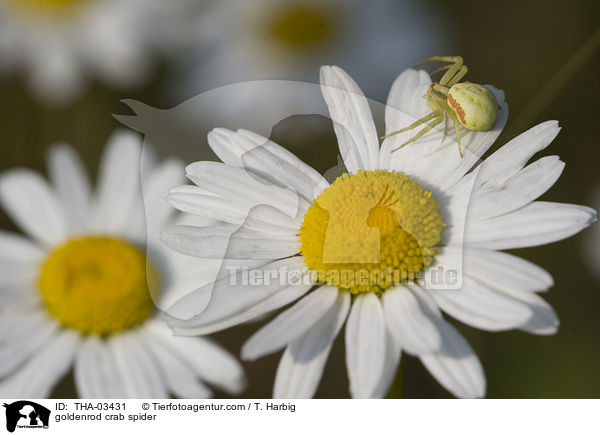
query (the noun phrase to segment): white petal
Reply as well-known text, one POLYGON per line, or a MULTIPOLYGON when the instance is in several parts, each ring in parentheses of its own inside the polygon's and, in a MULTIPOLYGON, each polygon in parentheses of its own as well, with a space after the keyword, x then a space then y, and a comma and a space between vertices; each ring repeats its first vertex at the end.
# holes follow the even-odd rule
POLYGON ((559 325, 559 319, 553 308, 544 300, 536 294, 529 292, 506 288, 502 288, 502 292, 526 304, 532 310, 533 315, 526 324, 522 325, 520 329, 533 334, 542 335, 552 335, 556 333, 559 325))
POLYGON ((393 337, 388 328, 386 328, 386 335, 385 354, 384 367, 380 379, 373 395, 374 398, 382 398, 386 396, 395 378, 399 367, 401 355, 401 350, 400 343, 393 337))
POLYGON ((439 317, 438 324, 442 334, 443 346, 439 352, 421 355, 420 358, 423 364, 442 386, 458 398, 479 398, 485 396, 486 382, 484 372, 478 358, 464 338, 448 323, 439 317))
POLYGON ((378 169, 379 142, 368 102, 357 84, 341 69, 335 66, 323 66, 320 73, 321 89, 329 110, 338 141, 341 155, 347 168, 350 173, 356 173, 358 169, 369 170, 378 169))
POLYGON ((372 398, 383 373, 386 351, 385 347, 386 341, 386 329, 382 306, 377 296, 371 292, 365 295, 358 295, 353 303, 348 319, 345 336, 346 344, 346 363, 350 385, 350 392, 353 398, 372 398))
POLYGON ((48 172, 66 215, 73 232, 80 232, 85 231, 89 216, 89 204, 91 192, 89 180, 84 166, 76 152, 69 146, 65 144, 57 144, 52 147, 48 153, 47 160, 48 172))
POLYGON ((247 205, 228 198, 219 197, 205 192, 196 186, 181 186, 170 190, 168 197, 169 203, 180 211, 202 217, 238 225, 243 225, 247 228, 251 228, 266 232, 289 234, 297 234, 301 223, 298 219, 290 217, 276 208, 266 205, 256 205, 251 207, 247 205))
POLYGON ((133 330, 117 335, 108 339, 108 347, 116 364, 118 376, 121 380, 127 398, 133 398, 137 399, 146 398, 167 398, 168 394, 165 383, 159 368, 156 362, 142 344, 137 330, 133 330))
POLYGON ((432 352, 439 349, 441 345, 441 336, 435 323, 426 309, 420 304, 418 298, 408 289, 403 287, 399 287, 394 289, 389 289, 385 291, 382 297, 382 301, 386 322, 390 333, 404 350, 408 353, 415 355, 427 352, 432 352))
POLYGON ((186 174, 190 180, 205 191, 221 197, 231 199, 250 208, 259 205, 270 205, 292 217, 297 216, 301 208, 301 204, 306 202, 299 197, 297 193, 289 189, 277 186, 242 168, 235 167, 216 162, 204 161, 193 163, 186 168, 186 174))
POLYGON ((510 178, 523 168, 527 162, 534 154, 547 147, 553 140, 560 131, 557 121, 548 121, 535 126, 513 139, 505 145, 495 152, 482 163, 478 179, 479 184, 488 183, 494 185, 501 184, 510 178))
MULTIPOLYGON (((184 308, 192 302, 199 299, 204 304, 204 297, 198 297, 195 292, 181 299, 173 308, 167 311, 171 317, 169 324, 173 327, 198 326, 203 325, 235 315, 266 299, 280 290, 290 286, 285 280, 273 279, 268 283, 254 286, 244 281, 245 274, 249 277, 251 270, 241 269, 236 272, 222 278, 212 284, 212 292, 209 304, 201 307, 195 314, 197 318, 181 317, 180 321, 176 316, 194 311, 184 308)), ((282 275, 288 271, 305 270, 302 258, 292 256, 292 258, 276 261, 255 269, 260 276, 270 276, 271 272, 276 272, 282 275)), ((311 283, 300 283, 298 287, 312 287, 311 283)), ((203 293, 207 290, 199 289, 203 293)))
POLYGON ((165 199, 170 189, 184 182, 184 166, 182 162, 176 159, 169 159, 159 166, 148 171, 148 176, 147 180, 143 185, 143 191, 149 239, 152 240, 158 237, 159 233, 173 214, 173 210, 165 199))
POLYGON ((547 156, 536 161, 523 169, 500 185, 491 185, 487 184, 473 192, 469 205, 468 221, 472 222, 498 216, 515 210, 532 202, 549 189, 560 177, 565 165, 557 156, 547 156))
POLYGON ((338 289, 334 287, 323 286, 299 300, 295 305, 280 314, 248 339, 242 348, 241 354, 243 359, 252 360, 279 350, 302 335, 316 323, 331 307, 336 300, 338 293, 338 289))
POLYGON ((462 282, 462 288, 453 290, 432 290, 428 293, 433 297, 442 310, 464 323, 477 328, 493 331, 505 330, 519 327, 527 323, 533 316, 532 310, 525 304, 500 292, 494 290, 481 283, 474 280, 468 276, 464 276, 462 282))
POLYGON ((508 249, 541 245, 564 239, 575 234, 590 225, 598 219, 596 211, 588 207, 569 204, 536 201, 514 212, 479 222, 468 223, 465 236, 465 243, 470 246, 491 249, 508 249))
POLYGON ((288 257, 294 255, 299 252, 297 236, 293 235, 288 236, 264 233, 243 228, 238 229, 233 225, 224 224, 219 226, 207 227, 197 227, 180 225, 171 227, 163 231, 161 241, 171 248, 183 254, 202 258, 229 259, 272 259, 288 257))
POLYGON ((55 321, 49 319, 45 312, 24 310, 16 310, 14 306, 7 305, 11 311, 10 313, 3 313, 3 320, 2 325, 7 333, 0 337, 0 377, 7 376, 26 362, 26 360, 35 355, 42 346, 53 341, 57 335, 58 325, 55 321))
POLYGON ((122 373, 118 369, 115 360, 105 341, 97 337, 91 336, 85 339, 82 344, 77 356, 74 367, 74 375, 75 383, 79 397, 87 399, 111 399, 124 398, 129 397, 124 386, 124 381, 120 377, 122 373))
POLYGON ((148 350, 159 365, 168 388, 176 397, 184 399, 202 399, 211 398, 213 395, 212 391, 200 381, 194 370, 185 359, 180 356, 173 348, 165 344, 151 333, 144 333, 142 337, 148 350))
POLYGON ((127 228, 132 225, 130 212, 136 198, 141 198, 140 177, 141 142, 139 136, 129 131, 120 130, 113 134, 109 140, 101 160, 97 193, 92 226, 94 231, 125 233, 127 228))
POLYGON ((64 375, 68 371, 81 338, 77 333, 67 330, 58 335, 53 341, 45 343, 19 370, 0 383, 0 397, 13 398, 21 397, 36 398, 45 398, 49 396, 53 387, 64 375))
POLYGON ((83 74, 78 57, 74 55, 73 50, 68 49, 66 44, 60 38, 41 36, 37 38, 33 48, 36 52, 30 56, 34 64, 29 70, 30 74, 28 78, 34 94, 40 97, 47 105, 63 105, 76 96, 84 86, 83 74))
POLYGON ((39 247, 29 240, 17 234, 0 230, 0 261, 3 262, 34 264, 44 259, 44 251, 39 247))
POLYGON ((0 177, 0 200, 6 212, 20 228, 32 237, 45 244, 50 245, 58 244, 66 238, 68 233, 66 216, 59 199, 40 175, 32 171, 23 169, 15 169, 4 173, 0 177))
POLYGON ((171 348, 176 355, 181 358, 193 369, 195 374, 208 383, 217 387, 230 394, 238 394, 242 392, 246 385, 245 375, 242 367, 238 360, 220 346, 207 339, 199 337, 181 337, 173 336, 171 331, 162 324, 155 321, 148 322, 148 329, 167 346, 171 348))
POLYGON ((350 294, 346 292, 339 292, 338 299, 328 313, 312 328, 304 335, 289 345, 286 349, 279 364, 276 374, 274 387, 273 398, 310 398, 314 396, 321 378, 331 347, 345 320, 350 306, 350 294))
POLYGON ((241 167, 258 174, 263 178, 283 187, 291 187, 306 200, 311 202, 321 191, 329 185, 325 179, 315 170, 300 160, 293 154, 272 141, 257 134, 246 130, 239 130, 235 132, 224 129, 215 129, 208 134, 208 140, 211 147, 223 162, 232 166, 241 167))
POLYGON ((211 322, 202 323, 197 325, 193 323, 187 325, 182 322, 177 326, 173 325, 173 329, 176 334, 190 336, 210 334, 257 318, 280 308, 302 297, 312 286, 308 285, 302 286, 293 286, 281 289, 265 299, 241 311, 227 317, 217 319, 211 322))
POLYGON ((39 273, 39 264, 44 260, 44 252, 37 246, 29 240, 16 234, 0 231, 0 292, 9 291, 21 291, 33 286, 39 273))
POLYGON ((545 291, 554 284, 553 280, 550 274, 540 267, 528 261, 516 256, 507 253, 485 249, 465 248, 463 252, 464 256, 463 272, 488 286, 495 288, 506 288, 527 291, 545 291))

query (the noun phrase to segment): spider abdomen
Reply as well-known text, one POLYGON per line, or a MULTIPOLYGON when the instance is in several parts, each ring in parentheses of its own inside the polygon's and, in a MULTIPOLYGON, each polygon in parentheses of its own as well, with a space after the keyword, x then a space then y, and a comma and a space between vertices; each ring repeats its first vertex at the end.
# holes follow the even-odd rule
POLYGON ((494 95, 489 89, 482 85, 468 82, 463 82, 454 85, 449 89, 447 99, 448 106, 462 126, 469 130, 484 131, 490 130, 496 119, 498 111, 498 104, 494 95))

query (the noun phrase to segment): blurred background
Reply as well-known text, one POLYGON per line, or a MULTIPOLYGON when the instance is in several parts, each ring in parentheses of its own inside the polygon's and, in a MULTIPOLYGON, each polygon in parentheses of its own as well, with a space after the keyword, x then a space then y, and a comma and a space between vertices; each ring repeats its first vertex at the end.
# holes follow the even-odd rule
MULTIPOLYGON (((0 0, 0 171, 22 165, 45 173, 45 152, 53 142, 66 141, 76 148, 94 177, 104 143, 113 130, 124 125, 112 116, 118 113, 125 124, 147 133, 132 115, 176 107, 197 94, 240 82, 273 79, 318 83, 318 67, 323 64, 341 65, 357 82, 369 98, 383 103, 394 78, 405 68, 436 54, 463 56, 470 70, 466 79, 504 89, 510 112, 508 124, 492 151, 526 129, 544 120, 557 119, 563 128, 557 139, 544 151, 545 155, 557 154, 568 164, 560 180, 542 199, 600 207, 600 186, 600 136, 595 125, 599 116, 600 4, 593 0, 506 1, 502 2, 415 0, 328 0, 186 1, 160 2, 81 0, 0 0), (101 8, 86 10, 93 3, 107 3, 101 8)), ((549 338, 518 332, 486 333, 454 323, 476 350, 486 371, 489 398, 600 398, 600 344, 600 257, 591 258, 589 244, 600 243, 597 229, 591 228, 572 238, 552 245, 514 251, 550 271, 556 283, 545 296, 562 320, 558 334, 549 338)), ((239 93, 234 85, 226 94, 216 94, 214 107, 192 106, 185 119, 176 119, 178 136, 152 138, 163 156, 177 156, 187 161, 217 159, 208 148, 205 135, 213 126, 270 128, 271 138, 323 173, 337 164, 337 146, 330 120, 318 115, 278 116, 303 112, 297 107, 311 103, 289 95, 261 94, 265 87, 244 87, 239 93)), ((402 355, 402 378, 395 385, 406 398, 450 397, 414 358, 402 355)), ((348 397, 342 333, 330 357, 317 397, 328 398, 348 397)), ((269 398, 280 353, 245 365, 251 382, 244 397, 269 398)), ((237 355, 244 339, 261 326, 261 322, 216 334, 216 339, 237 355)), ((70 374, 55 388, 55 397, 75 397, 75 391, 70 374)), ((17 231, 1 209, 0 229, 17 231)))

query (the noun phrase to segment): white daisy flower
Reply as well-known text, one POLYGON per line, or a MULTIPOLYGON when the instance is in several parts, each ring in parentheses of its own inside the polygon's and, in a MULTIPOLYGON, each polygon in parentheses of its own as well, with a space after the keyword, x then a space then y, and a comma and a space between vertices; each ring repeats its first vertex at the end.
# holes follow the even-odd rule
MULTIPOLYGON (((508 111, 502 92, 490 86, 501 106, 494 126, 487 132, 462 132, 464 159, 459 154, 456 140, 437 129, 398 151, 391 152, 415 134, 409 131, 385 139, 380 146, 368 102, 355 82, 341 68, 328 66, 321 68, 321 84, 347 171, 330 185, 320 174, 278 145, 252 132, 216 129, 207 136, 210 146, 224 163, 198 162, 187 167, 186 174, 198 187, 173 188, 168 198, 177 209, 197 215, 219 219, 221 223, 211 227, 176 226, 163 232, 163 242, 181 253, 210 259, 227 247, 226 258, 265 261, 263 267, 250 266, 188 295, 173 307, 169 321, 178 335, 202 335, 230 327, 296 302, 246 341, 241 356, 252 360, 285 348, 275 378, 274 397, 307 398, 314 396, 333 342, 344 324, 349 391, 354 398, 383 397, 392 382, 402 351, 418 357, 439 383, 457 397, 484 397, 487 383, 479 359, 464 338, 444 319, 443 312, 468 325, 493 332, 517 328, 535 334, 554 334, 559 323, 554 310, 537 294, 553 285, 552 277, 542 268, 502 250, 545 244, 571 236, 596 221, 596 211, 584 206, 536 201, 559 178, 564 166, 557 156, 543 157, 527 165, 533 155, 548 146, 560 130, 556 121, 545 122, 520 135, 481 162, 480 157, 491 147, 506 123, 508 111), (335 281, 344 270, 384 272, 389 268, 409 273, 425 272, 440 268, 451 271, 462 268, 462 285, 453 290, 436 289, 431 275, 414 282, 395 276, 363 281, 335 281), (277 280, 254 286, 255 278, 282 269, 316 276, 321 285, 302 279, 277 280), (378 246, 365 243, 375 233, 378 246)), ((408 69, 397 78, 388 97, 385 115, 388 134, 413 123, 431 111, 423 98, 432 82, 427 72, 408 69)))
MULTIPOLYGON (((202 28, 206 44, 198 54, 183 65, 183 97, 188 98, 202 91, 233 83, 269 79, 296 80, 313 83, 317 81, 316 72, 321 64, 331 62, 354 71, 369 92, 384 91, 381 84, 386 78, 392 81, 394 76, 383 77, 384 71, 398 71, 436 51, 452 51, 452 39, 446 23, 437 10, 422 2, 390 0, 363 1, 359 0, 257 0, 253 1, 221 0, 202 17, 202 28), (372 74, 374 65, 381 74, 372 74)), ((249 105, 261 97, 249 89, 244 95, 249 105)), ((287 97, 287 104, 294 104, 293 98, 287 97)))
POLYGON ((49 103, 63 103, 74 97, 83 88, 85 75, 96 76, 112 85, 130 87, 141 83, 149 73, 152 60, 157 51, 167 52, 175 50, 197 38, 195 27, 196 6, 189 0, 179 0, 167 2, 160 0, 0 0, 0 71, 25 71, 31 86, 37 95, 49 103))
POLYGON ((80 398, 167 398, 170 394, 184 398, 206 398, 211 396, 210 384, 232 394, 241 393, 245 380, 243 370, 238 361, 219 346, 205 338, 188 339, 175 336, 158 317, 156 306, 167 304, 191 291, 216 265, 171 252, 158 243, 159 228, 176 221, 164 197, 169 188, 182 182, 183 165, 173 159, 158 164, 149 150, 143 152, 140 139, 130 132, 117 132, 109 141, 101 163, 97 191, 93 195, 81 162, 70 146, 58 145, 49 152, 48 163, 51 185, 30 169, 14 169, 0 175, 0 202, 7 213, 30 238, 0 231, 0 293, 2 297, 0 318, 0 397, 46 397, 65 373, 73 366, 76 387, 80 398))

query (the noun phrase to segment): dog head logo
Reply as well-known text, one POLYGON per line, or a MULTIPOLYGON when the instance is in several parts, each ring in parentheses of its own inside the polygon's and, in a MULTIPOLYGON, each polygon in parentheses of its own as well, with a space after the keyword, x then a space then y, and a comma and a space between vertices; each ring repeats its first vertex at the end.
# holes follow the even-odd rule
POLYGON ((4 404, 6 415, 6 427, 9 432, 14 432, 17 427, 32 428, 47 428, 49 424, 50 410, 34 402, 22 400, 24 401, 17 401, 10 404, 4 404))

